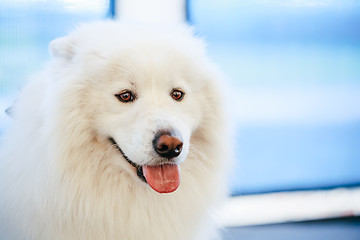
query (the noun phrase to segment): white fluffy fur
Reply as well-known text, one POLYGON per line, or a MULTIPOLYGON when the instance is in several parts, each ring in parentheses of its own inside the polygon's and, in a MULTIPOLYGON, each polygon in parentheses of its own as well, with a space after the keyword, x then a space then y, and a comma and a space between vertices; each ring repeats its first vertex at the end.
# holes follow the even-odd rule
POLYGON ((65 38, 54 40, 49 46, 54 58, 41 73, 34 77, 22 92, 16 103, 12 127, 6 133, 1 144, 0 202, 2 239, 39 239, 66 240, 77 239, 170 240, 209 239, 216 229, 211 223, 211 210, 224 194, 224 172, 228 159, 228 138, 224 125, 225 121, 222 111, 222 101, 227 95, 218 88, 218 74, 212 64, 207 59, 202 41, 192 36, 192 32, 185 25, 170 29, 165 27, 155 29, 148 26, 127 26, 114 22, 99 22, 82 26, 65 38), (134 169, 107 139, 113 136, 129 158, 140 165, 156 160, 151 144, 155 131, 174 127, 181 133, 184 141, 184 150, 177 159, 181 169, 181 185, 174 193, 160 195, 137 177, 134 169), (114 95, 124 89, 129 89, 137 93, 137 100, 129 104, 118 101, 114 95), (186 94, 181 102, 174 101, 169 95, 172 88, 182 88, 186 94))

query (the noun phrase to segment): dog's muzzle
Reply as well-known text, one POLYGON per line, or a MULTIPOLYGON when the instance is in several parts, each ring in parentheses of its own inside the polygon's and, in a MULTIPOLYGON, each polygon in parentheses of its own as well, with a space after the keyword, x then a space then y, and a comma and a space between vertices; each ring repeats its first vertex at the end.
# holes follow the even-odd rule
POLYGON ((120 147, 117 143, 114 138, 110 137, 109 140, 119 151, 127 162, 131 165, 136 168, 138 177, 145 182, 149 184, 151 188, 160 193, 169 193, 175 191, 178 187, 180 183, 180 172, 179 167, 174 159, 180 155, 182 151, 183 147, 183 142, 179 134, 176 134, 174 131, 162 130, 156 133, 154 138, 152 142, 154 150, 159 157, 158 163, 143 166, 136 163, 129 159, 129 158, 120 147))
POLYGON ((137 164, 130 160, 127 156, 122 150, 114 139, 115 138, 110 137, 109 140, 112 144, 113 145, 117 148, 127 162, 131 165, 136 168, 137 172, 137 176, 142 180, 145 182, 146 182, 146 180, 144 176, 142 166, 137 164))

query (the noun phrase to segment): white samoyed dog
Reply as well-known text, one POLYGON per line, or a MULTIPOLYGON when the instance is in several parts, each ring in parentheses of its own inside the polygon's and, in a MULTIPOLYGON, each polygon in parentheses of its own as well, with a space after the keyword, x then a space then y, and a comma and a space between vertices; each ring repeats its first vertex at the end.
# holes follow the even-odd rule
POLYGON ((51 42, 50 49, 53 57, 42 72, 35 76, 23 90, 15 104, 12 125, 1 140, 0 206, 2 239, 90 240, 95 239, 149 240, 208 239, 214 237, 215 228, 211 223, 212 209, 225 194, 225 178, 226 166, 229 159, 229 138, 222 106, 227 93, 219 88, 222 84, 215 66, 207 58, 202 41, 194 36, 188 26, 170 27, 129 26, 117 22, 105 21, 81 26, 69 35, 51 42))

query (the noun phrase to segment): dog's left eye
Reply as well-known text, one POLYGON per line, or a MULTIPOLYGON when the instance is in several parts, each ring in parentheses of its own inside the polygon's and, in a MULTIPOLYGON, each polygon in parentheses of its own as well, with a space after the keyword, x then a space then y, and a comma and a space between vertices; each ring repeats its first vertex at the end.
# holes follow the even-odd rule
POLYGON ((131 102, 135 100, 135 96, 130 90, 126 90, 118 94, 115 94, 115 98, 116 96, 118 100, 125 103, 127 102, 131 102))
POLYGON ((181 101, 183 98, 185 94, 184 92, 178 89, 173 89, 171 93, 171 97, 175 100, 177 101, 181 101))

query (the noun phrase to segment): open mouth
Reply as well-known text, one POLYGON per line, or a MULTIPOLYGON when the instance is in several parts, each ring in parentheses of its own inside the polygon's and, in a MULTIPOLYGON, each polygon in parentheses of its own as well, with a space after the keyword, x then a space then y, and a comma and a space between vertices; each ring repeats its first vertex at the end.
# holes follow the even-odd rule
POLYGON ((111 136, 109 139, 109 140, 119 151, 127 162, 131 165, 136 168, 137 176, 142 180, 145 182, 147 182, 145 177, 143 173, 143 168, 142 166, 135 163, 130 160, 127 156, 122 150, 116 142, 111 136))
POLYGON ((175 191, 179 187, 180 183, 180 170, 178 165, 173 163, 168 163, 156 165, 144 165, 144 166, 137 164, 129 159, 129 157, 122 150, 114 139, 110 137, 109 140, 119 151, 127 162, 131 165, 136 168, 137 175, 140 179, 149 184, 152 189, 159 193, 170 193, 175 191))

